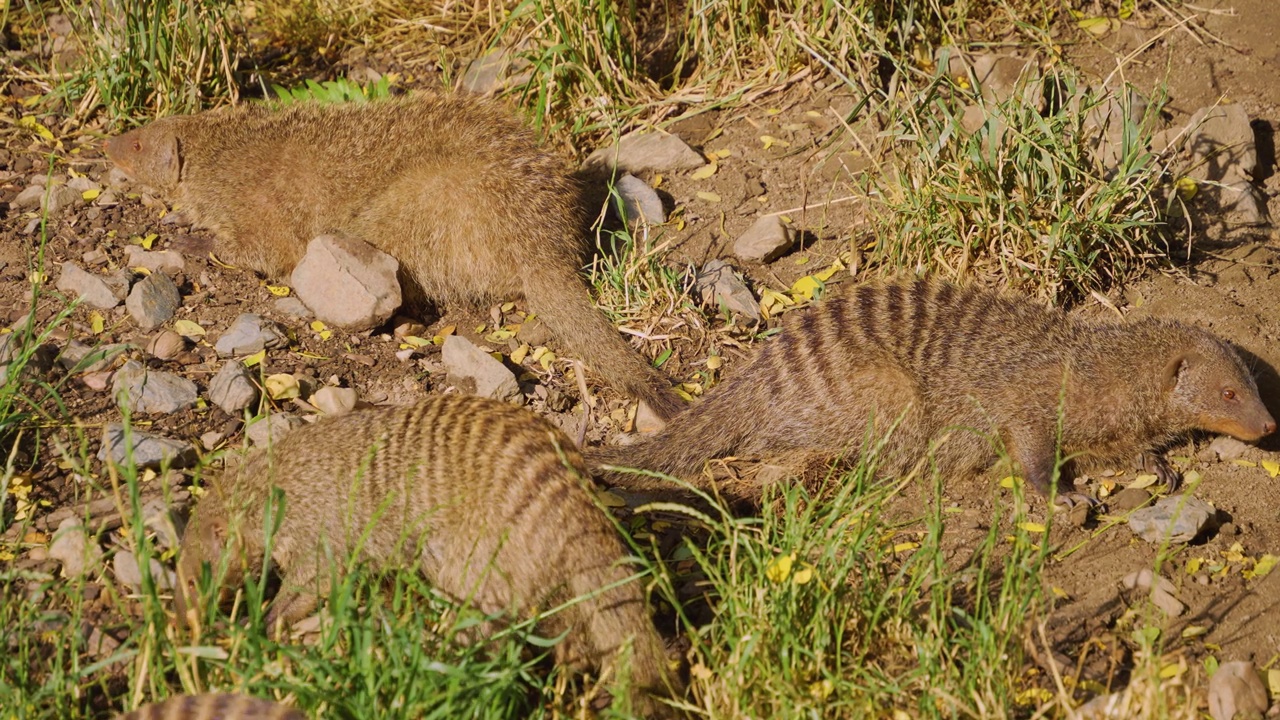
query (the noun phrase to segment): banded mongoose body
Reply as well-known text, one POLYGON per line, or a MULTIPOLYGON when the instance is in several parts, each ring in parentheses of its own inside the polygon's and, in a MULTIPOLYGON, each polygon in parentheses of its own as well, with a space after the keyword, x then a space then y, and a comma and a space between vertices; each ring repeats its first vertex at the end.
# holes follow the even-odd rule
POLYGON ((668 418, 684 407, 666 379, 638 355, 594 305, 580 271, 590 250, 582 188, 558 159, 537 147, 532 132, 494 103, 465 96, 422 94, 408 98, 357 104, 297 103, 275 111, 256 104, 161 119, 106 141, 106 155, 129 176, 155 189, 216 234, 219 259, 279 278, 292 271, 312 238, 333 232, 358 237, 398 259, 404 292, 410 302, 475 303, 521 296, 565 346, 619 390, 646 402, 659 417, 668 418))
POLYGON ((199 624, 199 583, 204 564, 216 569, 224 546, 232 555, 222 588, 240 584, 248 573, 260 572, 264 554, 264 517, 269 497, 282 492, 283 506, 279 528, 272 539, 271 561, 281 576, 281 586, 266 615, 269 628, 292 623, 312 612, 331 585, 330 557, 340 565, 355 554, 372 563, 417 566, 440 591, 489 613, 511 612, 517 617, 534 607, 549 609, 576 598, 585 598, 546 618, 538 629, 550 638, 568 632, 555 649, 555 660, 575 669, 600 669, 610 665, 628 643, 632 709, 658 716, 670 707, 654 700, 678 690, 668 667, 664 647, 648 611, 643 590, 614 524, 593 501, 581 456, 563 433, 529 411, 473 396, 436 396, 411 406, 362 411, 294 429, 270 450, 251 453, 198 503, 180 545, 175 606, 179 622, 199 624))
MULTIPOLYGON (((1150 453, 1190 430, 1205 430, 1253 442, 1277 429, 1248 368, 1230 345, 1202 329, 1174 321, 1088 322, 1025 300, 1010 299, 990 291, 924 280, 860 285, 799 315, 745 367, 659 432, 633 445, 588 450, 588 464, 640 468, 679 476, 710 489, 698 474, 707 459, 730 454, 763 455, 798 450, 853 454, 865 451, 864 442, 897 425, 876 454, 881 470, 905 473, 935 445, 935 462, 942 473, 975 472, 992 465, 1001 444, 1032 486, 1048 497, 1058 457, 1075 459, 1076 468, 1143 457, 1168 485, 1175 486, 1179 478, 1163 459, 1150 453)), ((671 489, 658 479, 622 472, 604 472, 606 482, 639 490, 671 489)), ((1064 492, 1068 504, 1083 499, 1064 492)))
POLYGON ((265 700, 243 695, 229 694, 202 694, 177 696, 161 702, 144 705, 129 713, 117 717, 116 720, 306 720, 306 716, 295 709, 265 700))

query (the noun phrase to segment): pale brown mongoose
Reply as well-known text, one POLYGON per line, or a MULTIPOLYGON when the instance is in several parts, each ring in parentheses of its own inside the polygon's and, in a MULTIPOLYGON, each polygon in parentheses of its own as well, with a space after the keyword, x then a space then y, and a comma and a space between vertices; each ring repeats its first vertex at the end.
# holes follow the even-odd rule
POLYGON ((628 643, 632 708, 647 715, 662 715, 670 708, 653 698, 678 692, 677 679, 669 672, 663 644, 646 607, 645 594, 614 524, 592 500, 581 456, 563 433, 529 411, 474 396, 436 396, 411 406, 361 411, 293 430, 271 449, 252 452, 198 503, 180 544, 175 609, 180 624, 199 625, 198 580, 204 564, 216 569, 225 546, 232 554, 221 588, 239 586, 246 574, 260 572, 264 553, 264 513, 270 495, 283 492, 282 519, 271 546, 272 565, 281 573, 281 586, 265 617, 269 628, 291 624, 312 612, 331 586, 331 557, 341 564, 354 555, 381 565, 416 565, 440 591, 487 613, 511 612, 519 619, 532 608, 549 609, 576 598, 585 598, 547 618, 538 628, 547 638, 568 632, 555 649, 555 660, 574 669, 604 669, 628 643))
MULTIPOLYGON (((804 449, 857 457, 868 437, 876 438, 900 421, 877 457, 882 471, 904 472, 928 454, 930 443, 946 435, 936 448, 937 467, 946 474, 980 471, 994 463, 1000 444, 1035 489, 1048 496, 1057 457, 1076 458, 1076 468, 1132 460, 1141 455, 1168 486, 1175 487, 1179 476, 1153 451, 1186 432, 1203 429, 1253 442, 1275 431, 1277 425, 1261 400, 1251 372, 1231 346, 1206 331, 1174 321, 1088 322, 1025 300, 1010 299, 991 291, 927 280, 860 285, 789 320, 779 338, 763 347, 749 364, 658 433, 635 444, 588 450, 588 464, 646 469, 678 476, 709 489, 699 472, 707 459, 732 454, 759 456, 804 449)), ((605 482, 638 490, 671 489, 672 485, 651 477, 605 471, 605 482)), ((1068 504, 1082 498, 1064 493, 1068 504)))
POLYGON ((405 296, 411 303, 478 303, 521 296, 566 347, 617 389, 646 402, 659 417, 667 419, 684 408, 667 379, 636 353, 596 307, 579 272, 590 252, 582 188, 556 157, 539 149, 531 131, 496 104, 471 97, 421 94, 408 98, 367 103, 325 104, 297 103, 276 111, 258 103, 163 119, 107 140, 105 153, 127 175, 161 193, 216 234, 219 259, 282 279, 292 270, 313 238, 326 233, 346 233, 366 241, 398 259, 405 296))
POLYGON ((161 702, 144 705, 129 713, 117 716, 116 720, 306 720, 306 716, 297 710, 265 700, 237 694, 203 694, 177 696, 161 702))

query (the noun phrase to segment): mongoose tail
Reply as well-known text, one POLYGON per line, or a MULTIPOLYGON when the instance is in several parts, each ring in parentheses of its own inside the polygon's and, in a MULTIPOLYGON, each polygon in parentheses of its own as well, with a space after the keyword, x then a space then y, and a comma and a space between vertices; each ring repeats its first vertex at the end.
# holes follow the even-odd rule
POLYGON ((579 356, 588 367, 605 378, 609 385, 628 395, 644 402, 662 420, 670 420, 688 407, 672 387, 670 381, 625 341, 619 332, 593 304, 585 284, 579 276, 566 274, 557 279, 544 272, 533 278, 534 269, 525 282, 537 288, 538 292, 526 291, 530 310, 543 320, 549 329, 559 337, 567 350, 579 356))

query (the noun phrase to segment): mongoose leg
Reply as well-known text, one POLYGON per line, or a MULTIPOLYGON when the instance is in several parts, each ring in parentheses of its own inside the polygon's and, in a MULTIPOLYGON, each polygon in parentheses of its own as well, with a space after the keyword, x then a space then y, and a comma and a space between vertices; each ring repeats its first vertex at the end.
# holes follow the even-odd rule
POLYGON ((1179 487, 1181 478, 1179 473, 1174 469, 1162 455, 1152 452, 1142 452, 1137 459, 1136 466, 1137 470, 1145 470, 1155 474, 1164 485, 1167 492, 1171 493, 1176 491, 1179 487))
POLYGON ((270 635, 275 636, 278 621, 282 632, 295 623, 315 611, 321 596, 327 596, 330 584, 329 576, 325 573, 321 573, 316 563, 300 563, 291 567, 281 581, 281 586, 265 617, 265 624, 270 635))
MULTIPOLYGON (((1021 467, 1024 478, 1030 484, 1047 500, 1054 489, 1054 470, 1056 453, 1051 442, 1040 438, 1050 438, 1050 433, 1037 433, 1033 431, 1027 431, 1013 436, 1007 443, 1012 457, 1021 467)), ((1073 491, 1062 491, 1060 482, 1057 488, 1056 503, 1069 509, 1082 503, 1094 506, 1099 504, 1097 500, 1085 494, 1073 491)))

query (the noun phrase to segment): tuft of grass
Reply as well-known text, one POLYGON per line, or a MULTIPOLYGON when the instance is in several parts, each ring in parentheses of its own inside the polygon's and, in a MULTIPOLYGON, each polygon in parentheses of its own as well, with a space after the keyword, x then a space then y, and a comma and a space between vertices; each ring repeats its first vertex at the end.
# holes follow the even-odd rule
POLYGON ((1090 89, 1072 73, 1064 71, 1046 80, 1044 96, 1025 87, 1000 103, 968 97, 944 77, 920 89, 903 88, 884 108, 894 169, 867 174, 864 190, 877 201, 872 204, 876 238, 868 249, 870 262, 892 270, 929 271, 955 278, 967 276, 994 277, 1057 301, 1072 300, 1122 283, 1168 256, 1164 235, 1163 167, 1149 150, 1152 122, 1162 103, 1159 97, 1135 118, 1130 115, 1129 94, 1090 89), (979 114, 976 129, 965 114, 979 114), (1107 133, 1114 134, 1110 144, 1103 144, 1107 133))
POLYGON ((237 67, 241 56, 241 40, 234 31, 235 4, 214 0, 149 0, 145 2, 114 0, 98 3, 85 3, 61 0, 64 11, 78 23, 86 57, 83 66, 61 89, 78 100, 81 114, 101 106, 112 121, 128 121, 140 118, 195 112, 238 97, 237 67))
POLYGON ((694 634, 695 702, 713 717, 884 717, 900 712, 910 717, 1005 717, 1017 706, 1023 668, 1020 638, 1022 625, 1044 601, 1038 573, 1049 551, 1043 538, 1009 525, 1022 517, 994 518, 991 530, 963 568, 951 568, 944 562, 939 541, 944 531, 940 485, 934 484, 932 504, 906 522, 889 520, 882 512, 909 482, 875 479, 873 460, 831 476, 814 492, 796 483, 772 498, 775 511, 753 519, 708 518, 710 538, 704 547, 690 545, 715 606, 715 620, 694 634))

